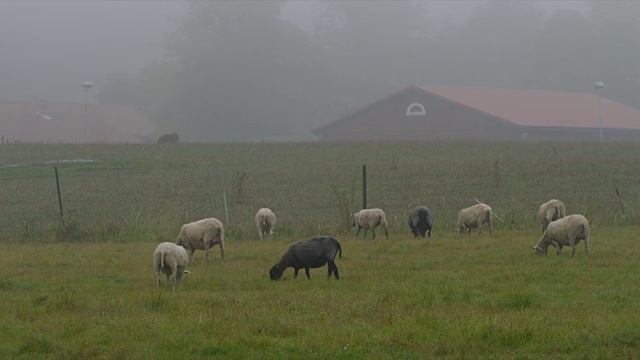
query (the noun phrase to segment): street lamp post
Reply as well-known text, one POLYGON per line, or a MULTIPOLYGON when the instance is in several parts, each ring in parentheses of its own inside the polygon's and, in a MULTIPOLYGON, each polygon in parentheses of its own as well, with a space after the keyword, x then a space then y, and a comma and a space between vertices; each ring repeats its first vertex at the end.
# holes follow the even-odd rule
POLYGON ((84 81, 81 85, 85 93, 84 114, 84 134, 85 140, 87 143, 89 139, 88 132, 88 93, 89 89, 93 87, 94 85, 93 81, 84 81))
POLYGON ((600 90, 604 88, 604 83, 601 81, 596 81, 595 84, 595 89, 598 101, 598 108, 599 130, 599 140, 601 144, 603 141, 602 114, 601 97, 599 91, 600 90))

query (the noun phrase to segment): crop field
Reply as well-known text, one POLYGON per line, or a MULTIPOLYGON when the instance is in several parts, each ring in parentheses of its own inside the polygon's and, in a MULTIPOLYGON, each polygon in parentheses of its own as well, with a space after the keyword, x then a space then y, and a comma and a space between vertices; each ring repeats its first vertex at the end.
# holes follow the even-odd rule
POLYGON ((637 358, 640 353, 640 143, 532 143, 434 142, 426 143, 334 143, 127 145, 0 144, 0 247, 4 268, 0 280, 0 358, 49 359, 121 358, 125 359, 208 358, 637 358), (226 225, 226 255, 223 263, 216 246, 204 264, 201 250, 178 291, 157 287, 151 259, 154 248, 160 241, 174 241, 182 224, 213 215, 226 225), (559 258, 552 246, 547 257, 534 256, 532 247, 542 235, 534 217, 539 204, 551 198, 563 199, 569 213, 583 213, 591 222, 590 254, 586 257, 582 241, 573 258, 566 247, 559 258), (288 269, 281 281, 270 282, 267 272, 293 241, 321 234, 337 236, 343 247, 343 257, 336 260, 341 279, 326 279, 327 268, 311 269, 311 280, 288 269), (384 208, 390 225, 389 238, 357 238, 349 227, 348 214, 362 207, 362 165, 367 164, 367 206, 384 208), (495 219, 493 233, 461 235, 454 233, 457 210, 477 203, 474 198, 489 204, 502 221, 495 219), (418 203, 431 207, 436 224, 431 239, 413 238, 406 224, 407 212, 418 203), (275 235, 272 241, 260 241, 252 218, 259 207, 270 207, 279 216, 275 235), (60 187, 60 203, 57 195, 56 168, 60 187))

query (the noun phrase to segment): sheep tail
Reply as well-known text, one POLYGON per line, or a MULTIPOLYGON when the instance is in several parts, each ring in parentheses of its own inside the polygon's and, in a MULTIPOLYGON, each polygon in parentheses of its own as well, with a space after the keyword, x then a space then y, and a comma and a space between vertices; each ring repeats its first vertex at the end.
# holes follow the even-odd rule
POLYGON ((161 268, 164 268, 165 251, 163 248, 160 252, 160 262, 161 268))
POLYGON ((340 259, 342 255, 342 249, 340 243, 337 243, 338 253, 340 259))

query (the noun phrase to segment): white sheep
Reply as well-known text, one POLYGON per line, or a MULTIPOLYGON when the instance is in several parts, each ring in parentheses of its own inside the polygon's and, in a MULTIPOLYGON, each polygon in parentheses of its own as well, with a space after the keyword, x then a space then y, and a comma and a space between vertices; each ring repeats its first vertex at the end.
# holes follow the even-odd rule
POLYGON ((183 247, 170 242, 163 242, 157 246, 153 254, 154 268, 158 285, 159 288, 161 285, 161 277, 160 272, 164 273, 166 276, 165 288, 168 286, 170 276, 173 276, 173 291, 180 285, 183 274, 190 272, 186 270, 189 262, 188 255, 183 247))
POLYGON ((460 210, 457 222, 457 232, 467 231, 470 237, 471 229, 477 227, 479 228, 479 235, 482 235, 482 225, 487 222, 490 235, 492 231, 492 211, 491 207, 482 203, 460 210))
POLYGON ((573 214, 551 222, 548 226, 539 242, 534 248, 534 252, 539 255, 546 255, 548 250, 548 246, 553 244, 557 249, 557 255, 560 256, 562 247, 567 245, 571 246, 571 256, 575 255, 575 249, 576 245, 580 240, 584 240, 586 253, 588 256, 589 250, 590 229, 588 220, 583 215, 577 214, 573 214))
POLYGON ((224 261, 224 226, 217 218, 207 218, 186 224, 182 226, 176 241, 176 244, 182 246, 191 253, 189 255, 190 261, 194 261, 194 254, 196 249, 203 250, 205 251, 203 262, 208 259, 209 251, 214 245, 218 244, 220 248, 221 257, 224 261))
POLYGON ((255 223, 258 228, 259 232, 259 238, 262 239, 266 236, 267 238, 271 239, 273 235, 275 226, 277 221, 276 215, 268 208, 262 208, 258 210, 255 216, 255 223))
POLYGON ((386 217, 384 211, 378 208, 374 208, 372 209, 364 209, 356 213, 351 213, 352 222, 352 226, 357 226, 356 237, 363 228, 365 231, 364 237, 366 238, 367 232, 370 228, 372 231, 374 240, 376 236, 375 229, 381 224, 385 233, 386 238, 388 239, 388 227, 386 217))
POLYGON ((538 214, 538 221, 542 226, 542 231, 544 232, 549 224, 553 221, 565 217, 565 206, 562 201, 556 199, 552 199, 547 202, 543 204, 539 207, 538 214))

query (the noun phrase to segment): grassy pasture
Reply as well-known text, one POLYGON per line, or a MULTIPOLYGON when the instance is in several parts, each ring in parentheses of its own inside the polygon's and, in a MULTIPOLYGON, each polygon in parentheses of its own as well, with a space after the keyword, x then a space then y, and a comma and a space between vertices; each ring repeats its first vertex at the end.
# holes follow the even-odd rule
POLYGON ((634 226, 594 227, 589 259, 580 243, 575 256, 557 258, 552 248, 547 258, 534 256, 530 246, 540 234, 535 230, 498 230, 491 236, 461 236, 442 232, 427 241, 403 235, 386 241, 342 236, 343 258, 337 259, 341 280, 326 280, 326 267, 311 270, 311 281, 302 274, 295 281, 289 268, 281 281, 270 282, 267 272, 292 240, 279 238, 269 241, 252 240, 229 242, 224 264, 215 250, 207 263, 201 263, 202 251, 178 291, 157 288, 150 258, 156 243, 0 244, 5 266, 0 281, 1 302, 0 357, 33 359, 116 358, 136 359, 191 358, 429 358, 636 358, 640 351, 640 274, 638 233, 634 226))
POLYGON ((636 358, 640 353, 639 270, 640 143, 479 143, 436 142, 426 143, 321 144, 180 144, 176 146, 0 144, 0 250, 5 264, 0 283, 0 358, 304 358, 636 358), (227 260, 220 264, 218 248, 213 249, 208 263, 194 262, 180 290, 175 293, 156 287, 150 255, 159 241, 173 241, 182 223, 210 216, 219 217, 227 226, 227 260), (592 239, 589 259, 580 243, 575 257, 556 258, 553 247, 546 258, 534 256, 531 248, 541 236, 534 215, 540 203, 554 197, 564 200, 568 213, 583 213, 591 221, 592 239), (269 282, 267 272, 292 241, 319 234, 334 234, 343 245, 343 258, 336 260, 342 279, 326 281, 326 268, 312 270, 309 282, 302 273, 295 281, 289 268, 280 282, 269 282), (361 208, 361 165, 367 163, 369 206, 384 208, 390 223, 390 239, 358 239, 347 230, 347 212, 361 208), (488 203, 505 222, 496 221, 493 236, 459 236, 452 231, 458 209, 475 204, 474 196, 488 203), (436 226, 431 240, 413 239, 405 223, 408 210, 416 204, 427 204, 435 214, 436 226), (280 218, 274 241, 258 241, 253 216, 262 205, 272 208, 280 218), (53 165, 58 167, 65 218, 59 222, 53 165), (46 162, 87 158, 97 162, 46 162))

